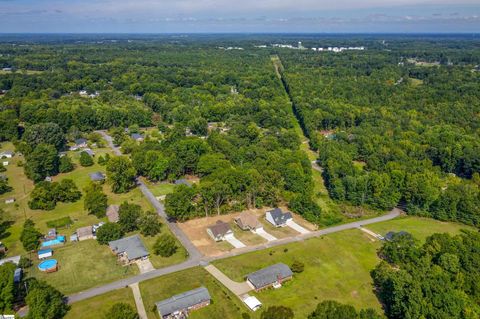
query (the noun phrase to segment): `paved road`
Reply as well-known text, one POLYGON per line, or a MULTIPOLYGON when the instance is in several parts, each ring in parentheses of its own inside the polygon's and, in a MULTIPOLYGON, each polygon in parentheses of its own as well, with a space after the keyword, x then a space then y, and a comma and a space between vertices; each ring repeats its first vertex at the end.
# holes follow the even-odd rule
MULTIPOLYGON (((203 256, 198 250, 191 242, 182 230, 178 226, 176 223, 168 221, 168 217, 165 211, 164 205, 160 202, 157 199, 145 184, 144 182, 137 178, 136 182, 139 188, 143 194, 156 210, 158 215, 162 217, 169 228, 176 237, 187 251, 190 259, 198 260, 203 256)), ((117 155, 122 155, 120 149, 114 145, 112 137, 108 135, 105 131, 98 131, 107 142, 109 146, 113 151, 117 155)))
POLYGON ((200 265, 205 266, 211 261, 223 259, 247 253, 266 249, 315 237, 319 237, 325 235, 346 230, 357 228, 361 226, 390 220, 395 218, 401 214, 401 209, 394 208, 392 211, 385 215, 361 221, 354 222, 324 229, 288 238, 281 239, 256 246, 250 246, 243 248, 233 250, 223 255, 214 257, 192 258, 180 264, 174 265, 131 277, 75 294, 68 297, 68 302, 72 303, 92 297, 139 282, 168 274, 195 267, 200 265))

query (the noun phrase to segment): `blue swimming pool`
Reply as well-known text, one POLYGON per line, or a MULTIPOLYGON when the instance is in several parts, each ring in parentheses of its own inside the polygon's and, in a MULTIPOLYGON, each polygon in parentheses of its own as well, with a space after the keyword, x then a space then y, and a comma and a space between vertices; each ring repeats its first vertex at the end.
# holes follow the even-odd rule
POLYGON ((51 259, 41 262, 38 266, 38 268, 42 271, 56 270, 57 264, 57 260, 55 259, 51 259))
POLYGON ((55 239, 47 241, 41 243, 41 247, 45 247, 57 245, 62 244, 65 242, 65 236, 58 235, 55 239))

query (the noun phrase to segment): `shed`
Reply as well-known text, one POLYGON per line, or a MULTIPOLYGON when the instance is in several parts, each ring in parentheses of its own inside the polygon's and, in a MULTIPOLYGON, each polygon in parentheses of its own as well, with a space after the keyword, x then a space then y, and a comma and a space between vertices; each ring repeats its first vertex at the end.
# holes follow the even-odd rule
POLYGON ((168 318, 186 318, 191 310, 195 310, 210 305, 211 297, 206 287, 200 287, 193 290, 188 291, 171 297, 165 300, 155 303, 161 319, 168 318))
POLYGON ((105 175, 101 172, 94 172, 89 174, 91 181, 97 182, 104 181, 105 179, 105 175))
POLYGON ((18 256, 9 257, 9 258, 0 259, 0 266, 4 264, 5 263, 10 262, 16 264, 14 265, 18 265, 20 260, 21 256, 18 255, 18 256))
POLYGON ((142 141, 144 140, 144 136, 142 134, 136 133, 132 133, 131 136, 132 139, 136 141, 142 141))
POLYGON ((265 219, 269 222, 276 227, 282 227, 286 226, 287 221, 292 219, 292 216, 290 212, 283 212, 280 208, 276 208, 274 209, 266 212, 265 219))
POLYGON ((262 305, 262 303, 254 296, 249 296, 245 298, 244 297, 243 301, 248 307, 250 310, 255 311, 259 309, 262 305))
POLYGON ((114 223, 118 222, 119 218, 119 205, 109 205, 107 208, 106 212, 106 216, 107 216, 109 222, 113 222, 114 223))
POLYGON ((280 284, 284 281, 288 280, 292 278, 293 274, 289 267, 286 264, 280 263, 267 267, 247 275, 247 282, 257 291, 276 285, 280 284))
POLYGON ((121 239, 109 242, 109 246, 114 253, 121 256, 126 258, 129 262, 138 259, 146 257, 150 254, 149 253, 138 235, 135 235, 127 237, 121 239))
POLYGON ((78 237, 76 233, 75 233, 71 235, 70 236, 70 242, 74 242, 78 241, 78 237))
POLYGON ((5 199, 5 204, 10 204, 15 202, 15 198, 9 198, 5 199))
POLYGON ((52 256, 53 254, 53 250, 49 248, 50 249, 46 249, 40 250, 37 252, 39 260, 40 259, 44 259, 52 256))
POLYGON ((53 229, 50 229, 45 237, 47 239, 55 239, 57 236, 57 232, 55 228, 51 228, 53 229))
POLYGON ((77 229, 76 233, 78 237, 78 240, 81 241, 94 238, 93 237, 93 233, 92 226, 88 226, 84 227, 77 229))
POLYGON ((235 219, 235 223, 243 230, 256 230, 260 228, 263 228, 261 224, 258 220, 256 216, 254 214, 247 212, 243 212, 236 218, 235 219))
POLYGON ((233 232, 229 225, 229 224, 219 220, 215 223, 217 224, 212 225, 207 228, 207 232, 210 236, 210 237, 216 241, 220 241, 225 240, 225 237, 229 235, 233 235, 233 232))

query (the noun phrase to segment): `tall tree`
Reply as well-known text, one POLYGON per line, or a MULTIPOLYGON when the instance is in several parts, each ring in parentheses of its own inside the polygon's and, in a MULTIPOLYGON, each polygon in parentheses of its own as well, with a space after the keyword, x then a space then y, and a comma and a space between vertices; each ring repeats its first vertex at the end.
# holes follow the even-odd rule
POLYGON ((116 157, 112 157, 108 162, 106 167, 107 175, 107 179, 111 182, 112 191, 115 193, 123 193, 127 192, 135 186, 136 169, 133 166, 131 162, 127 157, 123 156, 118 156, 116 157))

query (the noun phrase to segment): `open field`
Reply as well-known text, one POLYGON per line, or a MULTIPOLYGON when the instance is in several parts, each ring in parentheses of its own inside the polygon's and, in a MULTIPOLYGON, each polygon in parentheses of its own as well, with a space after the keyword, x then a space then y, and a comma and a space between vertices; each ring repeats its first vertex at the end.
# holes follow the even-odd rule
POLYGON ((416 238, 422 241, 427 237, 435 233, 443 233, 458 234, 463 229, 469 229, 473 230, 475 228, 458 223, 446 222, 425 218, 405 216, 386 222, 369 225, 367 227, 368 229, 380 234, 383 235, 390 231, 406 231, 412 234, 416 238))
POLYGON ((46 273, 39 271, 37 266, 39 262, 33 254, 34 265, 28 269, 28 275, 44 280, 65 294, 69 294, 100 285, 123 278, 131 276, 138 273, 138 269, 136 265, 124 267, 118 264, 115 256, 106 245, 100 245, 96 240, 90 239, 84 241, 73 243, 68 243, 64 246, 56 246, 52 247, 54 251, 53 258, 57 259, 59 266, 59 270, 54 273, 46 273))
MULTIPOLYGON (((225 215, 213 216, 198 218, 178 224, 196 247, 206 256, 217 256, 234 248, 227 242, 214 242, 212 238, 207 234, 206 230, 209 226, 213 225, 219 220, 229 223, 230 226, 239 240, 248 246, 260 244, 265 242, 263 238, 248 231, 241 231, 233 220, 241 213, 234 213, 225 215)), ((292 237, 300 234, 289 227, 276 228, 268 223, 264 218, 265 212, 269 209, 251 209, 250 212, 256 215, 258 219, 263 225, 265 230, 278 238, 292 237)), ((295 221, 302 226, 313 231, 316 227, 302 218, 298 215, 292 214, 295 221)), ((282 210, 287 210, 283 206, 282 210)))
POLYGON ((158 197, 159 196, 166 195, 173 192, 175 185, 171 183, 153 183, 149 181, 145 178, 141 178, 147 186, 154 195, 158 197))
POLYGON ((171 233, 167 226, 162 225, 161 232, 158 236, 148 237, 141 235, 140 236, 150 254, 149 258, 152 264, 156 268, 160 268, 168 266, 174 264, 180 263, 186 260, 186 250, 171 233), (154 254, 154 251, 153 247, 155 243, 157 238, 163 233, 167 233, 174 237, 177 244, 177 249, 176 253, 169 257, 164 257, 154 254))
POLYGON ((96 319, 103 318, 105 313, 108 311, 113 304, 120 302, 130 304, 135 310, 135 304, 132 291, 129 287, 120 289, 95 297, 78 302, 71 305, 71 308, 67 315, 63 318, 68 319, 96 319))
POLYGON ((248 310, 237 297, 232 294, 221 284, 202 268, 195 268, 160 277, 140 283, 140 289, 147 314, 150 319, 159 318, 158 312, 155 309, 155 302, 163 300, 180 293, 203 286, 207 288, 212 298, 212 303, 208 306, 192 312, 189 318, 196 319, 235 319, 240 318, 242 312, 248 312, 248 310))
MULTIPOLYGON (((318 238, 243 255, 214 262, 217 267, 233 280, 242 282, 247 274, 275 263, 281 262, 291 265, 295 259, 305 263, 305 271, 300 274, 295 274, 293 280, 285 283, 281 289, 272 289, 254 294, 265 306, 276 305, 280 303, 293 309, 296 314, 295 318, 305 318, 315 307, 319 301, 329 299, 351 304, 358 308, 371 307, 380 310, 380 305, 373 292, 372 281, 369 273, 379 261, 375 251, 382 245, 379 241, 372 241, 370 237, 359 230, 355 229, 332 234, 318 238)), ((465 226, 448 223, 441 223, 436 221, 411 217, 407 217, 396 220, 380 223, 383 229, 393 229, 407 225, 418 234, 423 232, 426 236, 436 232, 458 233, 465 226)), ((368 225, 368 229, 376 230, 375 225, 368 225)))

